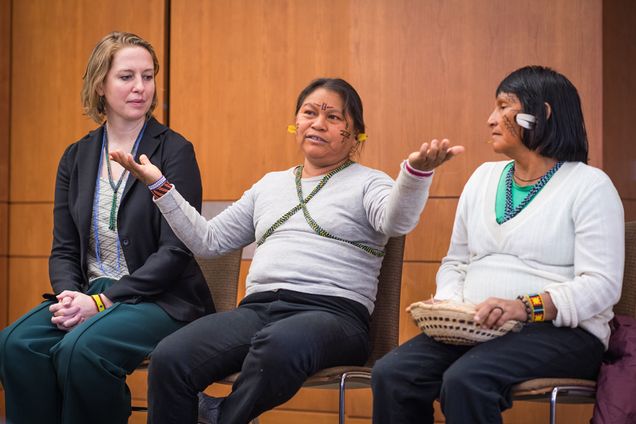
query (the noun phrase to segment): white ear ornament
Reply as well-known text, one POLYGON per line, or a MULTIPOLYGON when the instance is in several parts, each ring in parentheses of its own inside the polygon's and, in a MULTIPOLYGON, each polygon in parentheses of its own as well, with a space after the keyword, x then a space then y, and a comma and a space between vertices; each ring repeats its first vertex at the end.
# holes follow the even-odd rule
POLYGON ((528 130, 532 130, 534 127, 536 122, 536 118, 532 115, 524 113, 518 113, 515 118, 516 121, 518 125, 528 130))

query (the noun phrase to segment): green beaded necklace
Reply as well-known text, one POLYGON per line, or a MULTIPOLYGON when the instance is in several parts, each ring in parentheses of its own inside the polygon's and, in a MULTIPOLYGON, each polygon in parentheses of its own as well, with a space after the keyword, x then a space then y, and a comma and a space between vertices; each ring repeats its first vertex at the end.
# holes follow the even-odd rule
MULTIPOLYGON (((118 191, 128 171, 124 170, 115 184, 112 175, 111 164, 109 156, 108 139, 107 128, 104 124, 103 138, 104 154, 106 160, 108 177, 109 183, 113 191, 113 194, 109 219, 109 229, 114 232, 116 228, 117 208, 117 199, 118 191)), ((131 152, 134 157, 146 127, 147 122, 145 122, 134 143, 131 152)))
POLYGON ((321 227, 310 215, 306 205, 324 186, 332 176, 354 163, 353 161, 347 160, 343 164, 326 174, 308 196, 304 198, 302 190, 302 185, 301 181, 303 166, 301 165, 294 170, 295 176, 295 182, 299 203, 278 219, 263 235, 257 242, 257 246, 263 244, 270 235, 279 227, 293 216, 297 212, 302 209, 304 217, 309 225, 314 231, 318 235, 353 245, 372 255, 380 257, 384 257, 384 251, 365 245, 359 242, 346 240, 332 235, 321 227))

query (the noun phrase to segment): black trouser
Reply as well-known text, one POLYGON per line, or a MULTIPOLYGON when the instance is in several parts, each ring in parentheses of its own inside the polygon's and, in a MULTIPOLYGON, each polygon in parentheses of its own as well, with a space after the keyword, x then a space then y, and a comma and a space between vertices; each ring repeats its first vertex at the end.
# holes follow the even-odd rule
POLYGON ((373 424, 422 423, 433 423, 433 401, 439 398, 447 424, 494 424, 502 422, 501 411, 510 408, 512 403, 510 388, 515 384, 529 379, 546 377, 595 379, 601 363, 604 347, 598 338, 582 329, 560 328, 548 323, 526 325, 521 332, 506 335, 471 348, 438 343, 424 334, 420 334, 388 354, 375 364, 372 375, 373 403, 373 424))
POLYGON ((241 375, 235 383, 230 394, 220 406, 219 423, 243 424, 264 412, 290 399, 301 387, 306 378, 324 368, 346 364, 362 365, 368 357, 368 311, 361 303, 338 297, 311 295, 285 290, 259 293, 246 297, 237 309, 200 318, 165 338, 153 352, 149 370, 149 423, 196 423, 197 411, 197 393, 212 383, 239 371, 241 375))

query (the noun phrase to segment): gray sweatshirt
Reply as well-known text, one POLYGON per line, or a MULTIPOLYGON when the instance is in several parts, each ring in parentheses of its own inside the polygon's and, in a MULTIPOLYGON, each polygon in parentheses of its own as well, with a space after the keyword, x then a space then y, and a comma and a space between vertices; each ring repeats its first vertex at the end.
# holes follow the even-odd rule
MULTIPOLYGON (((351 244, 319 235, 310 227, 301 209, 278 228, 256 249, 246 281, 246 294, 283 289, 319 295, 339 296, 359 302, 372 312, 377 291, 377 281, 382 259, 351 244)), ((415 177, 402 168, 396 182, 384 173, 355 163, 333 176, 319 192, 306 204, 312 219, 331 235, 350 241, 355 241, 376 249, 383 249, 389 237, 406 234, 416 226, 427 199, 432 177, 415 177)), ((175 233, 197 257, 210 257, 220 255, 258 240, 278 219, 299 203, 295 182, 294 167, 285 171, 268 173, 243 194, 241 198, 211 220, 206 220, 179 194, 175 187, 155 202, 175 233)), ((316 186, 322 177, 302 178, 302 188, 304 199, 316 186)))

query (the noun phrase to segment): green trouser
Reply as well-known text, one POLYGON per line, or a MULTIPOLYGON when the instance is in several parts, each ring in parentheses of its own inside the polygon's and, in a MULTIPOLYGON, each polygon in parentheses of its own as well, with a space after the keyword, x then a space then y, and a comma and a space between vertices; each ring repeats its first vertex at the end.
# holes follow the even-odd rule
MULTIPOLYGON (((130 402, 130 392, 125 382, 126 375, 132 372, 154 348, 161 339, 186 324, 175 320, 154 303, 125 304, 120 302, 92 317, 68 332, 60 330, 51 323, 51 314, 48 309, 52 302, 46 301, 30 311, 0 333, 0 375, 5 393, 7 424, 61 423, 68 424, 127 423, 131 411, 130 402)), ((109 279, 98 279, 91 284, 88 294, 100 293, 114 281, 109 279)))

